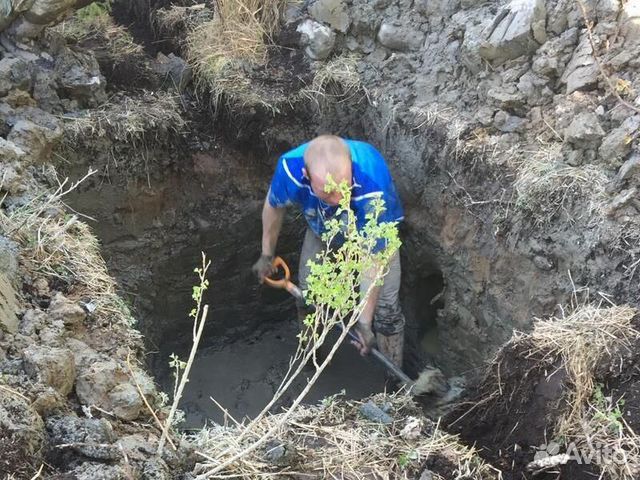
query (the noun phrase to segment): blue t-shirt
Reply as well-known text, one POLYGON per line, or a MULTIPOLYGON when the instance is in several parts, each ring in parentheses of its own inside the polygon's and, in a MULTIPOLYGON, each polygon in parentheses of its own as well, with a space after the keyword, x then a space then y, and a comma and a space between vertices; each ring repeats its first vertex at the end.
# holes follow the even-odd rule
MULTIPOLYGON (((403 220, 403 209, 384 158, 373 146, 365 142, 345 140, 350 150, 352 163, 352 187, 351 208, 356 216, 356 225, 360 230, 366 223, 366 215, 370 209, 371 199, 382 198, 386 210, 378 217, 378 222, 398 222, 403 220)), ((310 228, 320 237, 325 231, 325 221, 333 217, 338 207, 326 204, 313 193, 309 180, 303 174, 304 161, 303 156, 308 144, 308 142, 280 156, 270 187, 268 198, 270 205, 276 208, 284 207, 292 204, 300 207, 310 228)))

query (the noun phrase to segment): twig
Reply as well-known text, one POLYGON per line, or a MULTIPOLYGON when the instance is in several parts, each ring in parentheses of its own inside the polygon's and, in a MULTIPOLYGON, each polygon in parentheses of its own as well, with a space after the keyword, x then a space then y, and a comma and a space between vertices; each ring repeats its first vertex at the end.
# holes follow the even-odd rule
MULTIPOLYGON (((211 477, 217 474, 233 463, 255 450, 262 445, 276 432, 286 423, 299 405, 306 396, 324 370, 329 364, 333 358, 337 350, 347 336, 349 331, 356 323, 369 295, 375 286, 375 281, 370 286, 357 309, 353 313, 347 325, 342 331, 338 339, 334 344, 322 364, 318 365, 311 379, 309 379, 305 387, 292 403, 291 407, 287 411, 274 425, 257 440, 230 458, 220 463, 210 470, 196 477, 196 480, 203 480, 211 477)), ((312 350, 311 354, 315 353, 319 346, 317 343, 312 350)), ((304 362, 302 362, 294 378, 304 366, 304 362)))
MULTIPOLYGON (((159 429, 162 431, 165 428, 148 401, 141 388, 134 373, 130 362, 130 358, 131 352, 129 352, 127 356, 126 363, 128 369, 131 377, 135 384, 138 392, 142 399, 146 407, 154 419, 159 429)), ((169 436, 167 439, 170 444, 174 450, 178 450, 173 442, 169 436)))
POLYGON ((582 0, 576 0, 581 11, 585 24, 589 41, 592 49, 592 53, 601 74, 608 86, 611 92, 621 104, 637 113, 640 113, 640 108, 623 99, 617 91, 610 78, 603 66, 597 53, 592 31, 593 22, 588 19, 585 6, 582 0))
POLYGON ((42 463, 40 467, 34 476, 30 478, 32 479, 30 480, 35 480, 40 477, 41 474, 43 470, 44 466, 42 463))
POLYGON ((206 279, 206 274, 211 262, 207 260, 203 251, 202 254, 202 269, 196 269, 200 278, 200 292, 197 298, 197 305, 194 315, 194 332, 192 347, 182 375, 174 397, 171 409, 164 426, 158 447, 158 455, 162 454, 164 444, 168 436, 168 432, 172 424, 178 405, 187 382, 191 367, 195 358, 208 313, 208 305, 204 306, 201 313, 200 310, 202 299, 202 292, 206 289, 208 282, 206 279))
POLYGON ((4 390, 15 395, 20 397, 26 401, 26 402, 31 403, 30 399, 25 396, 19 392, 6 386, 2 385, 0 385, 0 389, 4 390))

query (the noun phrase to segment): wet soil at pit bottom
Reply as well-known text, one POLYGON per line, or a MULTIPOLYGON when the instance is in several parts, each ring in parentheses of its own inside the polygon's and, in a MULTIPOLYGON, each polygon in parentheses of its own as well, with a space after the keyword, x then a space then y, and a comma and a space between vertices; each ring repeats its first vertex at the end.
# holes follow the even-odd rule
MULTIPOLYGON (((181 403, 181 408, 187 417, 181 428, 190 429, 200 428, 207 423, 224 423, 225 415, 210 397, 214 398, 236 420, 255 417, 272 398, 289 368, 290 358, 296 351, 298 328, 296 322, 284 321, 266 325, 247 337, 234 341, 222 340, 217 344, 205 347, 197 353, 181 403)), ((361 357, 352 345, 345 341, 304 400, 305 404, 316 404, 326 397, 343 392, 346 399, 359 399, 384 390, 386 386, 385 373, 382 367, 369 357, 361 357)), ((275 414, 289 405, 306 384, 306 378, 312 374, 312 370, 304 370, 298 378, 272 410, 275 414)), ((169 371, 165 371, 158 379, 166 392, 173 392, 173 379, 169 371)), ((333 332, 329 340, 333 344, 338 334, 333 332)))

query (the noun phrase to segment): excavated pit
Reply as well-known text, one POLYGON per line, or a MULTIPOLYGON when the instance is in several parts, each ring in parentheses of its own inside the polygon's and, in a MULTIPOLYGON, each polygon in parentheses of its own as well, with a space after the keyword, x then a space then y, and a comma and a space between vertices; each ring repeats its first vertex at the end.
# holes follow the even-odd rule
MULTIPOLYGON (((297 345, 297 326, 294 302, 285 292, 258 285, 250 266, 258 258, 261 232, 260 209, 277 154, 264 155, 227 146, 221 141, 216 141, 213 148, 193 153, 176 169, 153 172, 145 179, 132 178, 121 172, 103 168, 69 197, 69 204, 75 209, 96 219, 93 226, 102 244, 103 254, 125 297, 130 301, 147 345, 149 366, 164 391, 173 393, 174 381, 169 362, 172 353, 186 360, 191 347, 192 329, 188 314, 192 307, 191 290, 197 279, 192 270, 199 264, 201 250, 213 261, 209 277, 211 286, 205 300, 210 307, 207 324, 181 405, 186 414, 185 428, 196 428, 208 421, 222 422, 225 416, 209 397, 215 398, 235 419, 256 415, 270 399, 281 381, 297 345)), ((412 264, 412 252, 403 250, 404 277, 401 295, 408 322, 405 369, 413 375, 424 365, 425 357, 435 358, 439 350, 436 313, 443 305, 439 295, 443 288, 443 275, 429 258, 416 268, 412 264)), ((387 388, 384 370, 371 359, 360 357, 352 346, 345 344, 306 399, 310 404, 342 391, 347 398, 361 398, 387 388)), ((298 255, 305 227, 303 219, 291 211, 280 238, 278 251, 297 271, 298 255)), ((275 408, 285 407, 305 383, 301 378, 275 408)), ((65 173, 78 178, 86 167, 85 161, 65 173)))

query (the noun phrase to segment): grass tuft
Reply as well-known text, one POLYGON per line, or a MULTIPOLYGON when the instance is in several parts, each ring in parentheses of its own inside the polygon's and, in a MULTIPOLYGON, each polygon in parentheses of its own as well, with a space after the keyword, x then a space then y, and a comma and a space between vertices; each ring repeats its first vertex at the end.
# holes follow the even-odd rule
POLYGON ((159 92, 155 94, 147 93, 137 97, 124 97, 115 99, 97 108, 84 111, 77 115, 66 115, 62 117, 65 124, 65 142, 72 147, 82 145, 87 141, 93 141, 97 138, 107 138, 114 142, 122 142, 135 145, 150 140, 160 141, 166 138, 167 134, 179 134, 187 124, 180 114, 180 105, 176 96, 163 92, 159 92))
POLYGON ((566 370, 569 380, 564 399, 564 407, 555 427, 554 437, 566 443, 573 442, 582 452, 588 452, 596 446, 606 447, 627 459, 624 463, 609 461, 605 458, 593 460, 601 470, 602 478, 628 480, 637 479, 640 472, 640 438, 626 423, 621 411, 623 405, 603 395, 601 386, 596 381, 596 372, 604 364, 619 364, 624 356, 632 351, 634 340, 638 340, 640 335, 631 324, 638 312, 632 307, 588 303, 586 299, 581 305, 575 301, 570 311, 546 320, 538 320, 531 334, 522 335, 513 341, 529 344, 529 356, 561 359, 560 367, 566 370))
POLYGON ((320 111, 329 99, 332 102, 344 102, 359 96, 369 98, 368 92, 362 84, 360 75, 357 69, 359 57, 352 54, 346 54, 337 57, 323 63, 320 66, 315 72, 312 83, 300 91, 299 95, 301 99, 313 101, 316 105, 320 111))
POLYGON ((279 30, 283 12, 287 4, 287 0, 217 0, 213 19, 195 26, 187 35, 187 56, 202 87, 211 92, 214 106, 218 107, 225 96, 226 101, 246 105, 267 105, 253 90, 247 72, 252 68, 266 65, 268 58, 268 46, 273 43, 272 38, 279 30))
POLYGON ((516 178, 514 185, 516 196, 516 208, 523 210, 532 218, 536 226, 546 225, 563 213, 571 221, 582 219, 597 223, 603 219, 606 203, 605 187, 609 180, 605 171, 597 165, 587 164, 575 167, 564 163, 561 151, 561 144, 553 143, 541 147, 532 152, 526 152, 515 162, 516 178), (580 216, 575 218, 576 211, 575 206, 580 204, 580 216))
POLYGON ((135 42, 132 36, 124 26, 115 23, 111 14, 111 1, 92 3, 85 7, 78 10, 67 20, 51 28, 72 43, 80 43, 91 48, 99 59, 108 59, 114 66, 133 56, 143 56, 143 47, 135 42))

